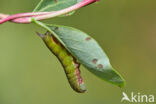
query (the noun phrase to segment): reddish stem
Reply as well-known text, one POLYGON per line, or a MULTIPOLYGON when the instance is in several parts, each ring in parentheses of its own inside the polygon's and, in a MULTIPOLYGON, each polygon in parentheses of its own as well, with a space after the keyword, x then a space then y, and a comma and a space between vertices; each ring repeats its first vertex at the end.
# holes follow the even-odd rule
POLYGON ((34 13, 21 13, 9 16, 10 15, 0 14, 0 17, 3 19, 0 20, 0 24, 1 24, 7 21, 13 20, 17 18, 27 17, 31 17, 35 16, 44 15, 49 13, 51 12, 38 12, 34 13))
POLYGON ((11 21, 15 23, 31 23, 32 21, 32 17, 36 19, 37 20, 42 20, 54 17, 65 14, 78 9, 85 6, 95 2, 99 0, 83 0, 83 1, 72 6, 68 8, 62 9, 64 10, 49 12, 39 12, 25 13, 21 13, 9 16, 10 15, 0 14, 0 20, 1 18, 0 23, 1 24, 5 22, 10 21, 11 21))

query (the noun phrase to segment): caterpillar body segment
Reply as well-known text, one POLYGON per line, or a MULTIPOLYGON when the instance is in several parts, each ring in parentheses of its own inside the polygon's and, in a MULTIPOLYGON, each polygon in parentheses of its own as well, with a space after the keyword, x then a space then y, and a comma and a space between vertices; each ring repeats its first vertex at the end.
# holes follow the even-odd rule
POLYGON ((39 33, 37 33, 42 39, 51 52, 58 58, 62 65, 66 74, 68 81, 69 82, 71 87, 77 92, 82 93, 86 91, 86 90, 82 77, 81 78, 80 73, 79 66, 80 68, 80 63, 77 62, 77 61, 64 46, 49 32, 47 32, 43 35, 39 33))

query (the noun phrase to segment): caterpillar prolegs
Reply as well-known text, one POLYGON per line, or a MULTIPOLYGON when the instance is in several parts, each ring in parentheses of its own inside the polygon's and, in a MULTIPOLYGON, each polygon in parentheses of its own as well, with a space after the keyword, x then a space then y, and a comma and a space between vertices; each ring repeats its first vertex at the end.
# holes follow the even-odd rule
POLYGON ((77 92, 82 93, 86 91, 86 90, 82 77, 80 75, 80 69, 79 71, 80 63, 76 60, 77 59, 73 57, 75 56, 72 56, 68 50, 49 32, 47 32, 44 34, 37 33, 42 39, 46 45, 54 55, 58 58, 62 65, 66 74, 68 81, 69 82, 71 87, 77 92))

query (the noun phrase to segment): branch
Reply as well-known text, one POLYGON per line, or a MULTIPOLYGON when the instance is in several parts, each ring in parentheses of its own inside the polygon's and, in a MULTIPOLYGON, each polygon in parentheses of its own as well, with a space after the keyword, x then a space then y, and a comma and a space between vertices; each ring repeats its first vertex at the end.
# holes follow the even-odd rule
POLYGON ((42 20, 51 18, 56 17, 60 15, 66 14, 70 12, 78 9, 85 6, 95 2, 99 0, 83 0, 83 1, 68 8, 66 8, 62 10, 58 11, 46 12, 37 12, 25 13, 21 13, 9 16, 9 15, 4 14, 0 14, 0 20, 1 18, 0 23, 0 24, 4 23, 8 21, 10 21, 16 23, 24 23, 22 24, 27 23, 31 23, 32 21, 32 17, 37 20, 42 20))

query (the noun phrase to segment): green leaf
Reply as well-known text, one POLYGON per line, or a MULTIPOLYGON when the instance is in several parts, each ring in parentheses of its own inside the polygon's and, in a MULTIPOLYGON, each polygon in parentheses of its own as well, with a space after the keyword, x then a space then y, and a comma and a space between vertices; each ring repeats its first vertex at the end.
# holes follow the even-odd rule
POLYGON ((43 27, 53 34, 68 50, 71 54, 77 58, 79 62, 85 66, 88 70, 97 76, 106 81, 116 85, 120 87, 124 87, 125 83, 124 79, 121 76, 118 72, 113 69, 106 54, 105 53, 94 39, 83 32, 74 28, 64 26, 54 25, 47 25, 42 23, 38 21, 33 21, 43 27))
POLYGON ((34 10, 34 12, 43 12, 56 11, 64 9, 76 4, 84 0, 41 0, 34 10))

